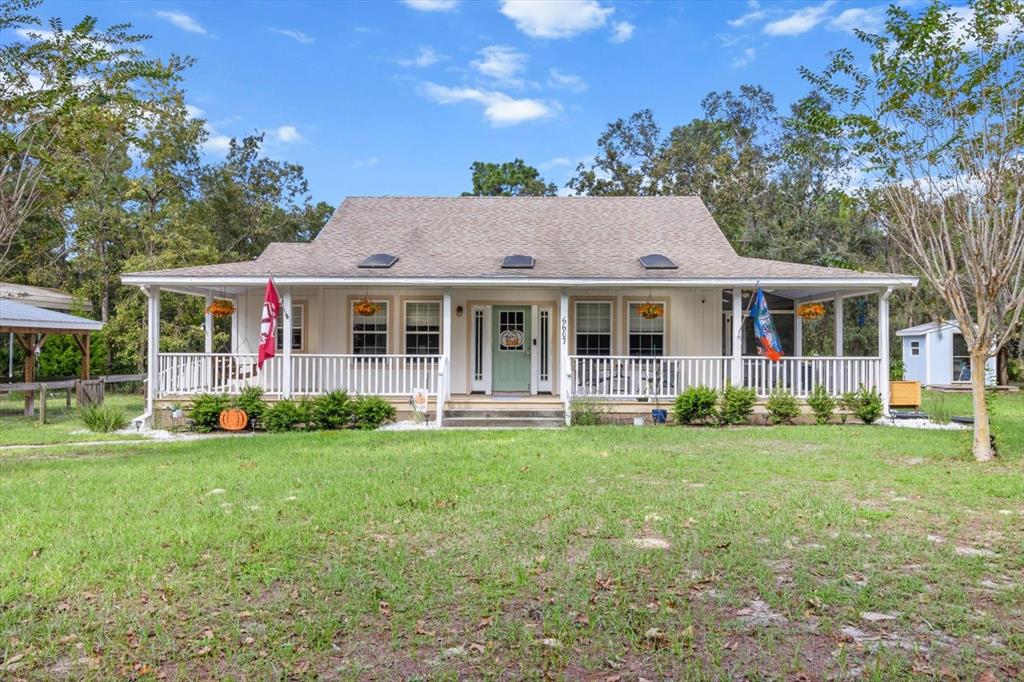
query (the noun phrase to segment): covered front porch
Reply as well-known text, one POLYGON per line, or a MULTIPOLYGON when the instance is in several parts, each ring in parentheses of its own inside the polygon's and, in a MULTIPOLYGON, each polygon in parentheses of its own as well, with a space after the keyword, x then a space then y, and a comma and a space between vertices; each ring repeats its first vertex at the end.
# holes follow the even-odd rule
POLYGON ((523 281, 522 285, 432 285, 428 283, 374 286, 277 282, 285 314, 279 317, 278 354, 257 371, 256 352, 265 279, 248 282, 193 282, 143 286, 149 300, 149 410, 205 392, 236 394, 247 386, 262 386, 268 399, 301 398, 336 390, 387 397, 404 409, 415 389, 429 393, 431 418, 442 424, 451 397, 474 397, 473 406, 489 399, 506 406, 514 396, 546 396, 563 407, 567 419, 571 402, 580 398, 636 404, 638 400, 670 400, 690 386, 721 388, 729 384, 753 388, 764 399, 778 386, 802 399, 819 385, 835 396, 863 387, 880 392, 887 406, 888 368, 888 299, 891 289, 836 282, 752 282, 728 287, 710 282, 693 285, 580 284, 565 286, 523 281), (192 295, 233 302, 228 347, 214 348, 214 318, 207 312, 204 349, 193 352, 160 352, 159 320, 161 296, 192 295), (756 285, 766 290, 783 345, 784 357, 777 363, 757 354, 748 313, 750 296, 756 285), (877 309, 877 341, 869 353, 845 354, 843 302, 856 297, 860 309, 866 296, 877 309), (806 302, 823 302, 832 313, 830 353, 804 354, 804 322, 795 309, 806 302), (653 303, 663 311, 658 318, 645 319, 640 306, 653 303), (363 301, 374 303, 372 314, 359 313, 363 301))

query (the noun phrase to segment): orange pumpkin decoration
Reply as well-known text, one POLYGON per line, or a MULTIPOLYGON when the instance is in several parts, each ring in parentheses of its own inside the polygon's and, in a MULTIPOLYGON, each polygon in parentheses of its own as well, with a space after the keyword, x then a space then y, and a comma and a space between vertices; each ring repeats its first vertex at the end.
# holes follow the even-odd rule
POLYGON ((227 431, 240 431, 246 428, 249 422, 249 418, 246 412, 239 408, 228 408, 221 412, 219 418, 219 423, 222 428, 227 431))

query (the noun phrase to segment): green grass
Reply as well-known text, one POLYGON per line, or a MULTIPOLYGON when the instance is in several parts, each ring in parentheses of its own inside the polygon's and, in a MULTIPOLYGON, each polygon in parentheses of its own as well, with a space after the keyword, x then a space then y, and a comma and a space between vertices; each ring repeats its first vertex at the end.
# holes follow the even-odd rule
MULTIPOLYGON (((553 431, 321 433, 7 453, 0 460, 0 661, 13 659, 14 676, 116 678, 165 676, 170 679, 303 677, 360 678, 596 677, 649 678, 822 678, 856 672, 878 680, 938 676, 946 670, 965 680, 991 668, 1000 680, 1019 677, 1024 667, 1024 447, 1009 435, 999 460, 982 466, 969 459, 969 433, 849 426, 707 428, 595 427, 553 431), (787 622, 757 627, 743 620, 755 599, 787 622), (664 539, 668 549, 644 549, 633 544, 638 537, 664 539), (872 624, 859 615, 866 611, 894 614, 894 620, 872 624), (849 625, 876 639, 850 638, 849 625)), ((997 403, 998 429, 1024 432, 1024 400, 1012 395, 997 403)))
MULTIPOLYGON (((81 420, 72 396, 72 406, 67 408, 63 390, 48 398, 47 422, 44 426, 38 422, 38 395, 36 402, 36 416, 32 418, 25 417, 23 411, 23 398, 0 398, 0 446, 36 444, 54 444, 106 440, 133 440, 140 436, 111 433, 92 433, 81 420)), ((123 408, 127 417, 131 419, 142 414, 145 408, 145 398, 140 395, 106 393, 105 403, 123 408)))

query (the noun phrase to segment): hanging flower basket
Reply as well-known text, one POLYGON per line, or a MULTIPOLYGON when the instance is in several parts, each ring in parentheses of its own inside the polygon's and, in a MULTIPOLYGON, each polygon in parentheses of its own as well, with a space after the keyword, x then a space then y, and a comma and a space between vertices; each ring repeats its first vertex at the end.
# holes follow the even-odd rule
POLYGON ((638 306, 638 312, 641 317, 648 320, 652 320, 662 317, 664 314, 664 307, 662 304, 652 303, 644 303, 638 306))
POLYGON ((825 314, 825 307, 819 303, 809 303, 798 306, 797 313, 803 320, 816 320, 822 318, 825 314))
POLYGON ((235 308, 232 302, 228 300, 219 299, 215 300, 206 308, 206 312, 216 317, 225 317, 230 316, 235 312, 235 308))
POLYGON ((353 309, 356 314, 362 316, 371 316, 375 314, 379 311, 380 307, 377 303, 371 301, 367 298, 364 299, 354 304, 353 309))

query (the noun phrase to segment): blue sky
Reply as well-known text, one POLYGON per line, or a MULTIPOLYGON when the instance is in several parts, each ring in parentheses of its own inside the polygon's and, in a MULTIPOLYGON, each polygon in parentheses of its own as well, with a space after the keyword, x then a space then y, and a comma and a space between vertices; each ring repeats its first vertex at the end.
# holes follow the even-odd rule
POLYGON ((869 2, 613 2, 608 0, 516 1, 409 0, 405 2, 288 3, 198 2, 50 2, 36 10, 42 16, 60 15, 68 23, 92 13, 105 25, 124 21, 153 36, 144 49, 151 55, 188 54, 198 61, 186 74, 188 102, 209 124, 208 158, 222 157, 227 138, 266 130, 269 155, 303 164, 315 198, 337 204, 344 196, 396 194, 449 195, 469 189, 469 166, 474 160, 501 161, 519 157, 540 168, 546 178, 563 186, 578 162, 594 155, 596 141, 608 122, 649 106, 664 129, 699 115, 699 102, 706 93, 758 82, 775 93, 782 107, 808 91, 796 70, 802 65, 820 69, 829 50, 858 44, 851 28, 874 29, 884 18, 885 4, 869 2))

